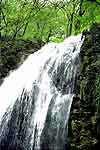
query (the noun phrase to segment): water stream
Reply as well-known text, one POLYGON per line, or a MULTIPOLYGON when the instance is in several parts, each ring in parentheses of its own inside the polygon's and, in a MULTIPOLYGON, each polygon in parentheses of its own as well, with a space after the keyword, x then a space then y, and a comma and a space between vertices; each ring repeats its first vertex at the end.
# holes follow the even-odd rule
POLYGON ((64 40, 64 42, 58 44, 54 43, 49 43, 42 48, 42 49, 35 53, 30 55, 22 65, 18 69, 14 71, 6 78, 4 82, 0 87, 0 150, 67 150, 67 127, 70 110, 74 94, 75 94, 75 84, 79 70, 79 56, 80 48, 82 44, 81 35, 76 36, 71 36, 64 40))

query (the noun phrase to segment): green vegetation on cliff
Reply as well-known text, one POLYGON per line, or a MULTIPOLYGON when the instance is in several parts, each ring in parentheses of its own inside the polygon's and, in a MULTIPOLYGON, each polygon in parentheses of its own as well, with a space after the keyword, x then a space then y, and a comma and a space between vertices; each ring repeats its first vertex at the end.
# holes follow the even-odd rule
POLYGON ((77 95, 74 99, 71 112, 70 123, 69 127, 71 131, 72 134, 71 137, 69 132, 69 137, 71 145, 71 149, 74 150, 74 149, 79 150, 85 150, 83 149, 90 150, 98 150, 98 148, 100 145, 100 98, 100 24, 95 24, 91 27, 90 31, 85 33, 85 39, 81 48, 80 57, 80 79, 78 82, 78 87, 79 89, 77 95))
MULTIPOLYGON (((100 75, 99 75, 96 77, 96 106, 97 106, 97 113, 99 113, 100 114, 100 75)), ((100 69, 100 67, 98 69, 100 69)), ((99 62, 100 63, 100 62, 99 62)), ((99 65, 100 65, 100 64, 99 65)))

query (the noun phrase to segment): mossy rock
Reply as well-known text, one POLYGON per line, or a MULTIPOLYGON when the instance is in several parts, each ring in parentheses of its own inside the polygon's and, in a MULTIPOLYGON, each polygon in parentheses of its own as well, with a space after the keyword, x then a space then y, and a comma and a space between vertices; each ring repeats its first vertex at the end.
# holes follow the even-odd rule
POLYGON ((71 114, 71 115, 69 119, 69 125, 72 126, 69 131, 73 134, 70 134, 69 132, 69 140, 71 144, 71 150, 96 150, 99 144, 100 138, 100 106, 98 102, 100 102, 100 75, 99 77, 100 73, 100 24, 94 24, 89 31, 85 33, 85 39, 82 45, 80 55, 80 81, 77 82, 77 84, 80 84, 76 87, 80 88, 79 93, 76 94, 80 95, 80 102, 79 100, 80 105, 81 106, 76 109, 76 103, 78 103, 74 101, 72 105, 71 114), (76 111, 78 113, 73 113, 76 111), (77 117, 77 122, 76 120, 77 117), (77 139, 78 136, 78 141, 77 139))

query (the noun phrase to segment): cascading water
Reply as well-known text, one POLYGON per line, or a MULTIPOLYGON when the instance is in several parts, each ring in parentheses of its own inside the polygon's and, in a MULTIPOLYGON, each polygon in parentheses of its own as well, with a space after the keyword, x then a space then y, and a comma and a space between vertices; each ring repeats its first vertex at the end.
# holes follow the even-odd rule
POLYGON ((79 72, 79 58, 78 56, 82 42, 81 35, 73 36, 68 38, 63 42, 58 44, 50 43, 46 45, 39 51, 29 56, 27 60, 17 70, 13 72, 7 77, 3 83, 0 88, 0 150, 67 150, 67 127, 69 115, 73 97, 75 93, 75 82, 77 75, 78 70, 79 72))

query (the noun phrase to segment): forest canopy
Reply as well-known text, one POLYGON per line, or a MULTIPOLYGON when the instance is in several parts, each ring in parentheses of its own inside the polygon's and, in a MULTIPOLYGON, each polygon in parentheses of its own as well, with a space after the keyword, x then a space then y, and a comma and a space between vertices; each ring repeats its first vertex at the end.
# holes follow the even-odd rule
POLYGON ((63 40, 64 38, 73 34, 77 34, 89 28, 92 23, 100 21, 100 11, 99 0, 98 1, 86 0, 1 0, 1 29, 1 37, 8 37, 11 39, 20 39, 31 40, 42 41, 46 42, 53 41, 58 42, 63 40))
MULTIPOLYGON (((0 41, 1 39, 0 48, 0 78, 2 79, 7 76, 7 75, 11 69, 12 70, 16 68, 21 64, 22 64, 29 54, 33 53, 38 50, 45 44, 51 41, 56 42, 61 42, 67 37, 71 35, 75 35, 84 31, 88 30, 92 24, 100 22, 100 0, 1 0, 1 5, 0 9, 1 13, 0 18, 1 18, 0 35, 0 41)), ((0 79, 0 83, 2 82, 0 79)))

